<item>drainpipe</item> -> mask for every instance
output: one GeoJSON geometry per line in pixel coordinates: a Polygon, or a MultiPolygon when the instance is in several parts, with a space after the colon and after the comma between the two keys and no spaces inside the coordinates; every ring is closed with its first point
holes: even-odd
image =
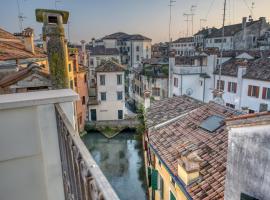
{"type": "Polygon", "coordinates": [[[180,86],[181,90],[181,97],[183,94],[183,84],[182,86],[183,81],[182,78],[183,80],[183,75],[181,73],[181,88],[180,86]]]}
{"type": "Polygon", "coordinates": [[[205,102],[205,76],[204,78],[204,82],[203,95],[203,102],[205,102]]]}

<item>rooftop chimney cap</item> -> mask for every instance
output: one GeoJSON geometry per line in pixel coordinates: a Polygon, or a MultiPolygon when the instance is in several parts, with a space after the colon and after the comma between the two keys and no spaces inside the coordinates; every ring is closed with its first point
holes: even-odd
{"type": "Polygon", "coordinates": [[[37,9],[35,10],[36,20],[38,22],[44,22],[44,13],[58,14],[62,15],[63,23],[63,24],[67,24],[67,23],[69,16],[69,12],[67,11],[60,10],[44,9],[37,9]]]}

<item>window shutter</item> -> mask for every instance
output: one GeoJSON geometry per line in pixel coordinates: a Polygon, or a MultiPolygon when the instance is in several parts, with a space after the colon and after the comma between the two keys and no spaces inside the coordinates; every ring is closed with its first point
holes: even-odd
{"type": "Polygon", "coordinates": [[[230,90],[231,82],[228,82],[228,92],[230,92],[230,90]]]}
{"type": "Polygon", "coordinates": [[[259,95],[259,87],[256,87],[256,96],[258,99],[259,95]]]}
{"type": "Polygon", "coordinates": [[[176,200],[176,199],[173,193],[170,191],[170,200],[176,200]]]}
{"type": "Polygon", "coordinates": [[[234,92],[237,93],[237,83],[234,83],[234,92]]]}
{"type": "Polygon", "coordinates": [[[151,187],[151,168],[150,167],[146,168],[149,170],[147,170],[148,174],[148,183],[149,185],[147,186],[151,187]]]}
{"type": "Polygon", "coordinates": [[[248,96],[252,96],[251,95],[252,86],[250,84],[248,87],[248,96]]]}
{"type": "Polygon", "coordinates": [[[151,180],[152,188],[153,190],[157,190],[158,188],[158,171],[154,169],[152,169],[152,173],[151,180]]]}
{"type": "Polygon", "coordinates": [[[266,96],[267,88],[263,88],[262,97],[262,99],[266,99],[266,96]]]}

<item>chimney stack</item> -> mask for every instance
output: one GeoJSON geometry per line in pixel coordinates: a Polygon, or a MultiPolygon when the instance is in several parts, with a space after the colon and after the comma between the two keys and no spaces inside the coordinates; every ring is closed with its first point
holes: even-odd
{"type": "Polygon", "coordinates": [[[148,90],[147,89],[144,93],[144,107],[146,111],[148,108],[150,108],[151,101],[150,100],[150,91],[148,90]]]}
{"type": "Polygon", "coordinates": [[[96,38],[92,38],[92,46],[95,47],[96,46],[95,39],[96,38]]]}
{"type": "Polygon", "coordinates": [[[81,42],[82,53],[83,59],[82,57],[83,61],[83,65],[86,66],[87,62],[86,57],[87,56],[86,53],[86,44],[85,46],[86,41],[84,40],[79,41],[81,42]]]}
{"type": "Polygon", "coordinates": [[[246,28],[247,18],[248,17],[243,17],[242,20],[242,29],[245,29],[246,28]]]}
{"type": "Polygon", "coordinates": [[[22,33],[22,37],[25,47],[26,50],[34,54],[35,54],[34,41],[34,33],[33,29],[28,27],[29,28],[24,29],[22,33]]]}

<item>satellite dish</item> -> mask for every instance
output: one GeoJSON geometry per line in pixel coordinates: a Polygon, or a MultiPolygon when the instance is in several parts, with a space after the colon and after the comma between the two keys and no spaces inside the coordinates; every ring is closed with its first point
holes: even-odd
{"type": "Polygon", "coordinates": [[[190,88],[189,87],[186,91],[186,93],[189,97],[190,96],[193,94],[193,90],[190,88]]]}

